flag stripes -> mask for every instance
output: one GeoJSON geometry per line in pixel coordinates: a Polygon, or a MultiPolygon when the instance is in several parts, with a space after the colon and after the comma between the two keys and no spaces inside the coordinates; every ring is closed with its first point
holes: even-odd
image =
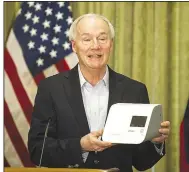
{"type": "Polygon", "coordinates": [[[4,109],[4,123],[5,127],[4,131],[5,139],[5,147],[4,166],[21,167],[34,167],[35,165],[31,162],[27,148],[28,135],[33,107],[38,85],[40,81],[50,76],[57,74],[57,73],[69,70],[75,66],[78,62],[76,54],[72,52],[70,43],[66,34],[72,21],[72,16],[69,4],[69,2],[63,2],[59,3],[55,2],[22,2],[20,13],[17,16],[15,23],[12,28],[9,35],[4,52],[4,60],[5,58],[4,66],[5,86],[4,109]],[[36,33],[43,32],[43,36],[46,40],[41,40],[42,35],[38,34],[34,35],[34,28],[36,29],[36,33]],[[40,23],[33,23],[33,22],[37,15],[40,19],[40,23]],[[62,11],[63,19],[57,18],[58,15],[56,15],[59,10],[59,16],[62,11]],[[41,53],[43,50],[38,47],[47,47],[46,52],[41,53]],[[51,14],[45,10],[43,10],[52,8],[52,14],[51,14]],[[55,27],[57,20],[59,24],[59,28],[55,27]],[[31,49],[32,45],[31,42],[35,43],[35,47],[31,49]],[[58,34],[61,29],[62,34],[58,34]],[[45,34],[49,36],[45,38],[45,34]],[[40,57],[42,61],[39,61],[40,57]],[[55,41],[59,40],[59,42],[55,41]]]}

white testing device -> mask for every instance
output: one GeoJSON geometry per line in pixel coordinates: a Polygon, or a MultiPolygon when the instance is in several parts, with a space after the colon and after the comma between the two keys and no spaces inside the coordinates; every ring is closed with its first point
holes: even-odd
{"type": "Polygon", "coordinates": [[[160,135],[158,130],[160,129],[160,125],[162,121],[162,105],[158,104],[140,104],[122,103],[118,103],[111,106],[107,119],[102,137],[102,141],[107,141],[112,143],[129,144],[138,144],[156,137],[160,135]]]}

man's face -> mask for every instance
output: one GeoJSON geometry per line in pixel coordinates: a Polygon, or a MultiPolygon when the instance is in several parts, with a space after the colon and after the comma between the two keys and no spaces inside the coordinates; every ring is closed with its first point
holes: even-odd
{"type": "Polygon", "coordinates": [[[102,69],[107,64],[110,54],[112,47],[113,42],[110,35],[110,30],[108,25],[103,19],[96,17],[86,17],[82,19],[81,19],[77,25],[76,30],[76,37],[74,41],[72,41],[72,47],[74,52],[77,53],[79,60],[80,65],[84,66],[88,69],[102,69]]]}

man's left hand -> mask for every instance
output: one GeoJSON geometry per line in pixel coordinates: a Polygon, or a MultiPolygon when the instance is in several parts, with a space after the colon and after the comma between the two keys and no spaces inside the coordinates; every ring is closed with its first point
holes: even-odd
{"type": "Polygon", "coordinates": [[[162,143],[168,138],[170,131],[170,122],[168,121],[163,121],[161,124],[161,128],[159,129],[159,133],[162,135],[151,140],[153,141],[151,142],[162,143]]]}

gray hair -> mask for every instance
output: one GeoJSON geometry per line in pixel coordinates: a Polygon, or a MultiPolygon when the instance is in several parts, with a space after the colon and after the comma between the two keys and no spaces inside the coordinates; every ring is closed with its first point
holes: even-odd
{"type": "Polygon", "coordinates": [[[97,14],[89,13],[90,14],[85,14],[79,17],[74,21],[70,27],[69,32],[69,39],[70,41],[75,39],[76,35],[76,29],[77,25],[82,18],[87,17],[98,17],[102,19],[106,22],[107,22],[108,26],[109,26],[111,39],[113,39],[115,35],[114,27],[113,26],[107,18],[101,15],[97,14]]]}

